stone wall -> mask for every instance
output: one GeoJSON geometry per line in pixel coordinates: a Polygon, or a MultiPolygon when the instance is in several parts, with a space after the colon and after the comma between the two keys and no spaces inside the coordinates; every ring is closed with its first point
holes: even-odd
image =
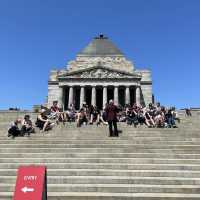
{"type": "Polygon", "coordinates": [[[124,57],[120,56],[110,57],[110,56],[92,57],[81,56],[77,56],[76,59],[69,62],[67,67],[69,71],[74,71],[100,65],[111,68],[111,69],[122,70],[128,72],[133,72],[134,66],[132,62],[128,60],[124,57]]]}
{"type": "Polygon", "coordinates": [[[61,94],[60,95],[61,91],[58,85],[59,84],[52,84],[54,85],[49,84],[48,87],[48,107],[51,107],[53,103],[53,101],[59,101],[59,105],[61,103],[60,100],[61,96],[60,98],[61,94]]]}
{"type": "Polygon", "coordinates": [[[149,103],[152,103],[152,85],[141,85],[141,91],[142,89],[141,98],[143,103],[144,103],[147,107],[149,103]]]}
{"type": "Polygon", "coordinates": [[[3,121],[9,121],[7,122],[13,121],[18,118],[19,118],[23,119],[25,115],[30,115],[31,119],[35,120],[38,114],[39,113],[37,113],[30,111],[13,111],[4,110],[0,111],[0,119],[1,123],[3,121]]]}
{"type": "Polygon", "coordinates": [[[152,84],[151,71],[149,70],[137,70],[138,73],[139,71],[142,75],[141,84],[141,97],[143,104],[147,105],[146,106],[150,103],[152,103],[152,84]]]}

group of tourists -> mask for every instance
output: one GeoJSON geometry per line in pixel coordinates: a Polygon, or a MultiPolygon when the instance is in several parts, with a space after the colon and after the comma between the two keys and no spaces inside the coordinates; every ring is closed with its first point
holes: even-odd
{"type": "Polygon", "coordinates": [[[8,137],[12,136],[13,138],[17,136],[24,136],[26,133],[29,137],[31,133],[35,133],[35,129],[32,122],[30,118],[30,115],[25,115],[23,120],[19,119],[17,119],[13,122],[10,125],[8,131],[8,137]],[[21,128],[20,126],[21,124],[21,128]]]}
{"type": "MultiPolygon", "coordinates": [[[[124,107],[114,105],[113,100],[110,100],[108,105],[107,103],[101,112],[96,106],[88,106],[84,103],[77,116],[77,126],[79,127],[83,124],[91,124],[96,123],[97,127],[101,123],[105,125],[109,125],[110,136],[118,136],[117,122],[124,122],[128,125],[134,125],[134,127],[145,125],[150,128],[156,127],[159,128],[177,128],[176,121],[180,124],[180,120],[178,114],[174,107],[168,108],[160,105],[160,103],[156,103],[156,106],[150,103],[147,107],[143,107],[139,105],[135,104],[133,106],[127,105],[124,107]],[[112,131],[112,125],[115,128],[112,131]]],[[[74,109],[69,109],[68,112],[71,116],[75,116],[72,113],[76,114],[74,109]]]]}
{"type": "Polygon", "coordinates": [[[55,125],[56,123],[58,124],[61,119],[64,123],[66,120],[66,115],[64,112],[60,112],[60,110],[58,106],[57,107],[58,102],[56,101],[54,101],[52,106],[50,109],[43,107],[41,107],[41,110],[36,120],[35,125],[33,123],[31,119],[30,120],[30,115],[25,115],[23,120],[19,118],[15,120],[15,121],[11,123],[8,129],[8,137],[12,136],[12,138],[19,136],[26,136],[24,135],[30,136],[31,133],[35,133],[35,127],[37,127],[43,132],[51,130],[55,125]]]}
{"type": "Polygon", "coordinates": [[[137,106],[135,103],[132,107],[128,106],[126,109],[126,116],[127,124],[134,124],[135,128],[137,125],[141,125],[145,124],[147,127],[152,128],[150,127],[167,128],[176,128],[176,122],[177,120],[180,124],[180,118],[179,120],[178,114],[175,109],[175,107],[166,108],[166,107],[160,105],[160,103],[158,103],[155,105],[154,105],[150,103],[148,106],[149,107],[145,107],[137,106]]]}
{"type": "Polygon", "coordinates": [[[114,105],[113,100],[110,100],[109,103],[104,106],[103,110],[98,109],[96,106],[91,105],[89,106],[84,102],[78,113],[75,109],[73,104],[70,105],[66,112],[58,107],[58,102],[54,100],[52,107],[49,109],[45,107],[42,107],[34,125],[31,120],[29,115],[25,115],[24,120],[18,119],[11,123],[8,131],[8,135],[13,137],[26,135],[26,133],[29,137],[31,133],[35,133],[35,127],[37,127],[43,132],[50,130],[57,124],[61,123],[65,124],[67,122],[76,122],[77,127],[81,127],[83,125],[89,125],[96,124],[97,126],[101,124],[109,126],[109,132],[111,137],[115,137],[118,136],[117,122],[123,122],[128,124],[126,125],[132,125],[135,127],[145,125],[150,128],[152,127],[167,128],[177,128],[176,121],[180,122],[178,115],[174,107],[168,108],[160,105],[160,103],[156,103],[155,105],[150,103],[147,107],[143,107],[139,105],[135,104],[131,105],[119,106],[114,105]]]}

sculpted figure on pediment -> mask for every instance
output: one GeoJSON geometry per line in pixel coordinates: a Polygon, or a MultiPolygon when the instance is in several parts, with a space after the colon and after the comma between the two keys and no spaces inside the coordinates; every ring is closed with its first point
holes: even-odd
{"type": "Polygon", "coordinates": [[[103,69],[96,69],[94,70],[82,72],[80,75],[77,75],[81,78],[126,78],[124,77],[129,78],[132,76],[125,75],[121,73],[117,72],[110,71],[103,69]]]}

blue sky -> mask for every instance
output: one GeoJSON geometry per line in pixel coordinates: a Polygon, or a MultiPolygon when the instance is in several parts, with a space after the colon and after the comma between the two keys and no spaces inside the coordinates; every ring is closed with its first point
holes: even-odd
{"type": "Polygon", "coordinates": [[[114,0],[72,0],[20,0],[16,1],[6,0],[0,0],[0,70],[1,74],[0,83],[0,109],[5,109],[11,107],[18,107],[27,109],[31,109],[33,104],[40,104],[44,102],[47,95],[47,84],[49,71],[55,68],[60,69],[66,66],[67,61],[74,59],[77,53],[88,44],[91,39],[101,33],[109,37],[124,53],[128,59],[132,60],[138,69],[148,68],[152,70],[153,86],[153,92],[157,100],[166,105],[174,105],[179,108],[191,106],[200,108],[200,0],[194,0],[114,0]]]}

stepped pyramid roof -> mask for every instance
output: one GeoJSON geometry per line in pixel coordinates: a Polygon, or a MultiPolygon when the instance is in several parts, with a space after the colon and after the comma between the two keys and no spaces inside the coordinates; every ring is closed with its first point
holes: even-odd
{"type": "Polygon", "coordinates": [[[81,56],[124,56],[124,55],[118,47],[117,48],[109,38],[104,36],[105,35],[99,35],[99,36],[94,38],[78,55],[81,56]]]}

